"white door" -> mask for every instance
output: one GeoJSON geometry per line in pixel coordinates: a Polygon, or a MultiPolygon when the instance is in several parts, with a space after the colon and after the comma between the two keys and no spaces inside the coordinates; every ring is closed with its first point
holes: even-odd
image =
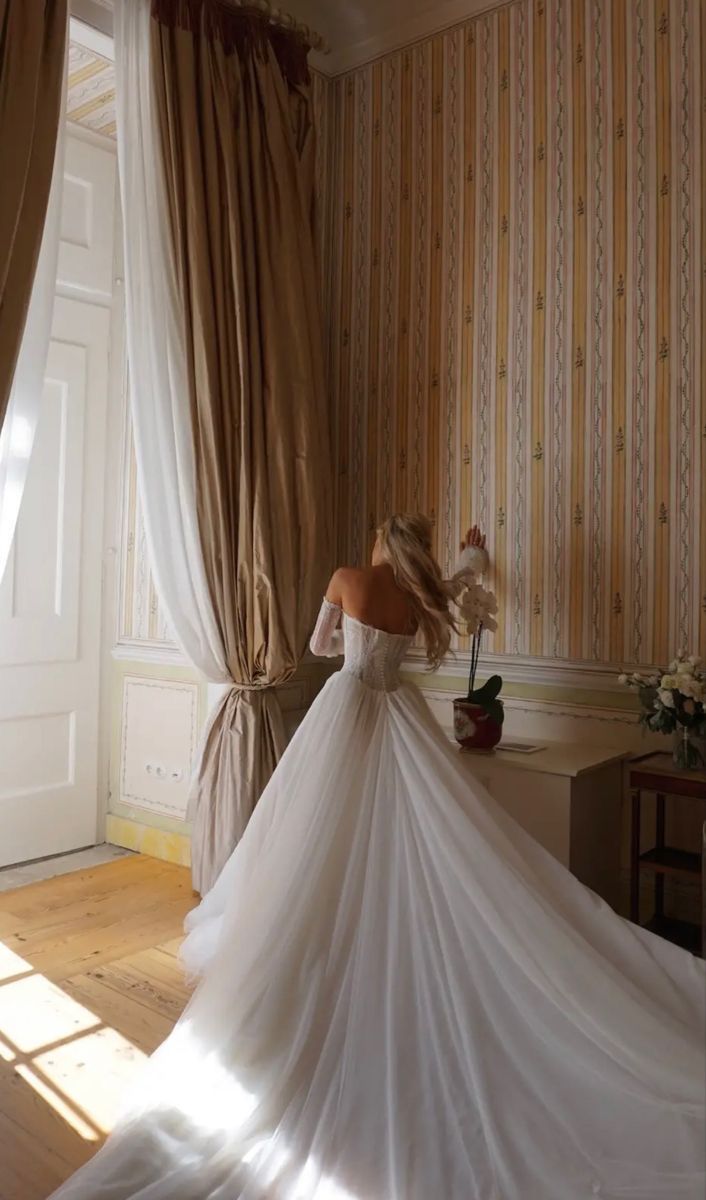
{"type": "Polygon", "coordinates": [[[112,283],[115,158],[111,152],[70,136],[67,147],[59,278],[41,413],[12,553],[0,589],[0,866],[54,854],[95,843],[98,817],[98,759],[103,521],[112,283]]]}

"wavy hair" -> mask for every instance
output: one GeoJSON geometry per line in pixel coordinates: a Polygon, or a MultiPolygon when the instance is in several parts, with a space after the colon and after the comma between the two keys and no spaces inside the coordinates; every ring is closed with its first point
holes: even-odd
{"type": "Polygon", "coordinates": [[[392,568],[397,585],[409,594],[414,614],[423,637],[430,671],[438,667],[449,649],[452,632],[458,632],[458,627],[449,607],[454,595],[452,584],[443,579],[440,567],[432,552],[432,524],[424,515],[397,514],[388,518],[377,530],[379,552],[392,568]]]}

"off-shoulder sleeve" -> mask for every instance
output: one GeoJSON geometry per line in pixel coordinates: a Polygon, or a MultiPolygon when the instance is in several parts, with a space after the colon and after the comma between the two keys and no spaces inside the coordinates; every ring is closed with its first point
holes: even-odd
{"type": "Polygon", "coordinates": [[[483,547],[472,545],[468,545],[461,551],[457,566],[457,572],[465,570],[469,570],[478,577],[482,576],[487,572],[489,565],[489,558],[488,551],[483,547]]]}
{"type": "Polygon", "coordinates": [[[343,631],[337,627],[343,611],[339,606],[324,598],[310,643],[311,652],[317,656],[334,657],[341,655],[344,649],[343,638],[343,631]]]}

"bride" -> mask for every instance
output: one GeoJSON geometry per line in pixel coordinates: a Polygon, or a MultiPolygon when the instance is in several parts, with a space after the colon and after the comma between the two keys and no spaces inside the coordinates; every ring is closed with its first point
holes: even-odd
{"type": "Polygon", "coordinates": [[[371,568],[334,573],[311,642],[315,654],[345,654],[343,669],[329,679],[291,742],[217,884],[188,919],[183,961],[202,980],[177,1027],[148,1064],[118,1126],[97,1156],[55,1194],[63,1200],[600,1200],[703,1200],[706,1181],[704,1127],[704,963],[616,915],[518,827],[468,775],[416,689],[399,677],[400,666],[415,634],[421,632],[432,668],[443,659],[454,627],[450,592],[432,555],[429,522],[419,517],[397,516],[381,526],[371,568]]]}

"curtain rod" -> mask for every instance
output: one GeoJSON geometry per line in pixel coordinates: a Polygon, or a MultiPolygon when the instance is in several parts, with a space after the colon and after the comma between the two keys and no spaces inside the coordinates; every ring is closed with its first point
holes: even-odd
{"type": "Polygon", "coordinates": [[[311,48],[323,54],[329,54],[330,46],[320,34],[304,23],[299,21],[290,13],[285,10],[276,7],[268,0],[227,0],[235,7],[258,10],[268,17],[271,22],[293,31],[303,36],[311,48]]]}
{"type": "MultiPolygon", "coordinates": [[[[304,23],[299,21],[290,13],[276,7],[267,0],[228,0],[235,7],[243,7],[258,10],[268,17],[272,23],[278,24],[302,35],[313,49],[323,54],[330,54],[330,46],[320,34],[304,23]]],[[[102,0],[71,0],[70,7],[72,17],[107,37],[112,37],[112,5],[106,3],[102,0]]]]}

